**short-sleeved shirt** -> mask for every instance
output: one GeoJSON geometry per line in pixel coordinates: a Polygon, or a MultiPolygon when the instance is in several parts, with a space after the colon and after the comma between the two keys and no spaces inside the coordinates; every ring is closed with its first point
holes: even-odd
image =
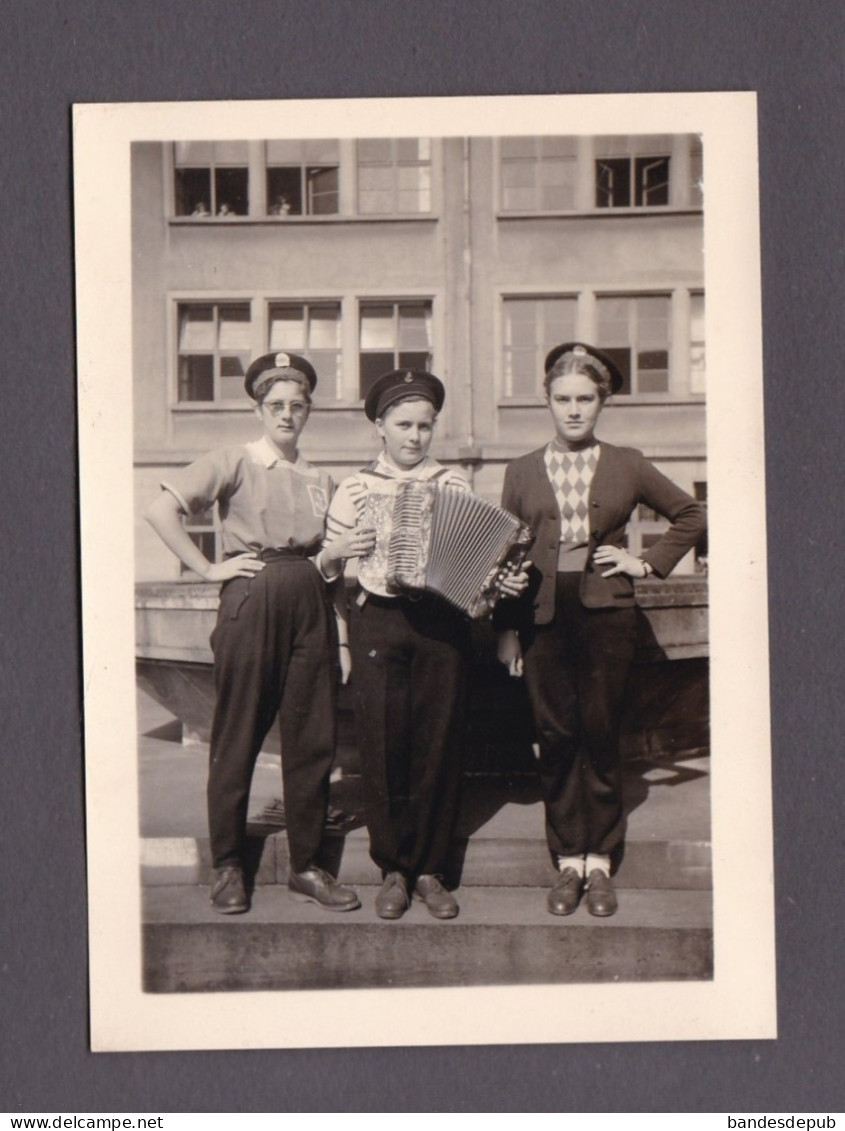
{"type": "Polygon", "coordinates": [[[333,489],[332,480],[326,472],[311,465],[299,455],[293,464],[280,456],[265,436],[257,441],[212,452],[174,474],[160,485],[174,496],[185,514],[194,515],[207,511],[216,501],[219,510],[224,554],[271,549],[303,549],[310,554],[318,550],[322,540],[325,517],[333,489]]]}
{"type": "MultiPolygon", "coordinates": [[[[463,476],[428,457],[407,472],[396,468],[381,453],[374,463],[342,481],[331,501],[326,522],[326,544],[357,526],[363,517],[368,496],[375,493],[392,499],[400,482],[404,480],[426,480],[435,482],[440,487],[456,487],[467,492],[470,488],[463,476]]],[[[385,597],[395,597],[395,592],[388,592],[386,573],[386,542],[390,531],[377,529],[376,552],[367,560],[363,560],[359,568],[359,581],[367,591],[385,597]]],[[[392,512],[387,506],[381,513],[387,520],[392,512]]]]}

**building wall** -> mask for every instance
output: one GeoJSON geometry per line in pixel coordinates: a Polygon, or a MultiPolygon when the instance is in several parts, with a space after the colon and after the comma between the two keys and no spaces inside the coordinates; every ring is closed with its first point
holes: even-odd
{"type": "Polygon", "coordinates": [[[661,295],[670,311],[671,357],[666,391],[619,397],[603,413],[599,434],[609,441],[639,447],[687,491],[706,482],[704,395],[693,388],[690,357],[691,297],[703,291],[703,219],[691,181],[694,139],[668,138],[672,175],[668,204],[659,207],[596,209],[593,179],[597,153],[644,152],[641,139],[619,139],[576,139],[574,206],[550,211],[512,208],[503,191],[504,148],[499,138],[454,138],[431,142],[431,209],[400,217],[356,214],[355,141],[341,141],[337,212],[324,216],[267,217],[262,142],[249,142],[249,215],[197,219],[175,215],[173,145],[141,142],[133,147],[133,243],[136,562],[140,581],[179,577],[179,566],[140,517],[169,471],[207,450],[253,438],[257,427],[248,398],[216,403],[178,400],[179,304],[226,303],[249,309],[249,323],[240,329],[249,357],[269,350],[269,308],[274,301],[339,304],[340,380],[322,375],[315,408],[303,439],[303,453],[339,478],[375,455],[376,433],[362,413],[357,379],[360,304],[381,300],[431,303],[431,366],[447,383],[448,394],[433,450],[445,463],[462,463],[479,494],[497,500],[507,460],[545,442],[551,432],[540,389],[542,351],[538,342],[537,386],[515,396],[505,356],[506,304],[567,297],[577,337],[600,344],[600,305],[617,296],[661,295]]]}

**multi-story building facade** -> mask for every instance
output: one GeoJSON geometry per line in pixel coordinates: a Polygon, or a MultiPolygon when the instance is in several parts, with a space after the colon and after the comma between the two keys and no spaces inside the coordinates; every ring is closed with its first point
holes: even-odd
{"type": "MultiPolygon", "coordinates": [[[[443,378],[449,391],[432,452],[444,462],[463,465],[479,494],[497,501],[507,460],[545,442],[551,430],[542,394],[542,360],[550,346],[568,339],[588,340],[614,355],[627,380],[601,419],[600,436],[637,447],[689,492],[706,497],[702,156],[699,139],[689,135],[282,140],[137,143],[133,146],[133,259],[136,557],[139,580],[178,578],[179,565],[139,517],[168,471],[212,448],[253,438],[258,429],[242,384],[250,359],[274,348],[306,354],[320,375],[314,411],[303,437],[303,453],[339,478],[374,457],[376,434],[361,410],[362,398],[379,374],[396,366],[427,367],[443,378]]],[[[630,545],[636,553],[663,528],[660,520],[643,509],[630,524],[630,545]]],[[[215,515],[209,515],[189,527],[210,555],[216,551],[215,515]]]]}

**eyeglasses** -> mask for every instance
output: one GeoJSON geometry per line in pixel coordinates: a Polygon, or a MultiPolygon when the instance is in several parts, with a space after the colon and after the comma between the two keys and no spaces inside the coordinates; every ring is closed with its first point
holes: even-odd
{"type": "Polygon", "coordinates": [[[290,411],[291,415],[298,416],[304,415],[308,410],[308,403],[301,401],[294,401],[290,402],[282,401],[271,401],[267,400],[262,403],[262,407],[268,409],[272,416],[277,417],[283,414],[286,410],[290,411]]]}

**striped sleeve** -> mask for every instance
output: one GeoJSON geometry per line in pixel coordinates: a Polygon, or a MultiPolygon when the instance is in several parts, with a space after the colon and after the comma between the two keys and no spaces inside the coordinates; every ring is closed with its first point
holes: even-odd
{"type": "Polygon", "coordinates": [[[439,487],[452,487],[466,492],[470,492],[470,488],[468,482],[460,472],[450,468],[442,468],[438,473],[435,479],[439,487]]]}

